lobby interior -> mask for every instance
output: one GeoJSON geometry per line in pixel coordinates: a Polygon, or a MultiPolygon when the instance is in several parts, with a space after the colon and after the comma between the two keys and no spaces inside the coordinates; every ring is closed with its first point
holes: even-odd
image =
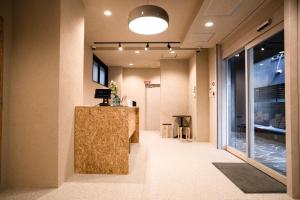
{"type": "Polygon", "coordinates": [[[300,91],[300,0],[86,0],[0,0],[0,92],[1,96],[0,167],[0,200],[90,199],[155,199],[159,200],[176,199],[253,199],[275,200],[300,199],[300,119],[299,115],[300,91]],[[251,171],[248,176],[241,171],[218,166],[225,163],[234,166],[242,165],[251,171]]]}

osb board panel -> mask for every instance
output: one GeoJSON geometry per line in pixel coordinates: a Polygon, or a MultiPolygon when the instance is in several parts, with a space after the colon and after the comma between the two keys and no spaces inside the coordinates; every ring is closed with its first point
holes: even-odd
{"type": "Polygon", "coordinates": [[[131,109],[124,107],[76,107],[75,112],[75,173],[94,173],[117,174],[128,174],[129,144],[129,138],[128,134],[129,130],[129,122],[128,113],[131,109]]]}
{"type": "MultiPolygon", "coordinates": [[[[129,120],[130,118],[129,122],[131,127],[134,126],[135,126],[135,128],[132,135],[131,134],[130,142],[133,143],[138,143],[139,141],[139,109],[133,109],[129,110],[129,120]]],[[[130,133],[132,133],[131,131],[130,133]]]]}
{"type": "Polygon", "coordinates": [[[128,126],[129,130],[128,134],[129,132],[129,136],[130,138],[133,134],[135,130],[135,124],[136,118],[135,120],[136,115],[135,110],[131,110],[133,109],[129,110],[128,111],[128,123],[129,121],[128,126]]]}

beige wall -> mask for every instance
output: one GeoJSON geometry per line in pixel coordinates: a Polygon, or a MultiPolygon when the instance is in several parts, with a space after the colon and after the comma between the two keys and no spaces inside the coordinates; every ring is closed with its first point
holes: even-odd
{"type": "Polygon", "coordinates": [[[188,60],[176,60],[161,60],[160,67],[161,65],[161,107],[160,105],[161,110],[160,119],[161,123],[173,123],[174,125],[174,120],[173,115],[184,114],[189,114],[188,97],[189,75],[189,64],[188,60]]]}
{"type": "Polygon", "coordinates": [[[151,81],[151,83],[155,84],[159,84],[161,83],[160,76],[160,69],[158,68],[124,68],[123,71],[123,95],[128,97],[126,98],[129,99],[133,100],[137,102],[137,105],[140,109],[140,127],[142,130],[145,129],[145,88],[144,81],[151,81]]]}
{"type": "Polygon", "coordinates": [[[109,67],[108,79],[110,83],[111,79],[112,80],[116,82],[118,87],[118,95],[121,99],[123,95],[122,91],[123,85],[123,68],[121,67],[109,67]]]}
{"type": "Polygon", "coordinates": [[[12,2],[9,0],[0,1],[0,16],[2,16],[4,21],[4,55],[3,82],[3,107],[2,114],[3,118],[2,125],[2,135],[1,154],[1,174],[0,189],[4,187],[5,187],[6,183],[7,175],[6,171],[7,167],[7,159],[8,137],[8,102],[9,104],[8,95],[8,74],[10,61],[11,47],[12,22],[11,9],[12,11],[12,2]]]}
{"type": "MultiPolygon", "coordinates": [[[[74,106],[82,104],[83,76],[83,51],[84,29],[83,6],[81,0],[67,0],[63,1],[55,0],[50,2],[31,0],[24,2],[20,0],[14,0],[12,8],[12,30],[11,39],[6,36],[5,49],[4,97],[5,149],[2,163],[6,166],[3,170],[4,178],[1,185],[16,187],[20,186],[29,187],[55,187],[62,183],[65,179],[73,173],[73,135],[74,106]],[[11,41],[11,55],[9,41],[11,41]]],[[[5,13],[5,18],[9,19],[9,12],[5,13]]],[[[2,3],[0,7],[9,10],[9,6],[2,7],[2,3]]],[[[9,33],[9,20],[6,27],[9,33]]]]}
{"type": "Polygon", "coordinates": [[[103,101],[102,100],[94,98],[95,90],[96,89],[102,89],[106,88],[106,87],[97,83],[92,80],[92,70],[93,56],[93,52],[89,44],[85,41],[84,50],[84,76],[83,99],[83,104],[86,105],[96,105],[103,101]]]}
{"type": "Polygon", "coordinates": [[[83,75],[84,53],[84,8],[81,0],[63,0],[61,3],[60,48],[60,57],[59,80],[59,130],[58,134],[59,138],[58,154],[59,158],[58,162],[59,178],[59,184],[61,184],[70,176],[74,173],[74,110],[75,106],[82,105],[83,101],[83,75]]]}
{"type": "Polygon", "coordinates": [[[8,128],[9,132],[8,136],[7,173],[7,181],[9,186],[33,186],[42,187],[57,186],[58,178],[58,128],[59,70],[60,30],[60,1],[56,0],[49,2],[34,0],[25,1],[19,0],[15,0],[13,4],[13,35],[11,60],[8,77],[9,81],[9,103],[8,128]]]}
{"type": "MultiPolygon", "coordinates": [[[[188,94],[188,106],[189,112],[192,117],[192,129],[191,131],[193,136],[197,134],[197,101],[196,88],[197,90],[196,84],[197,86],[196,77],[196,54],[195,54],[190,58],[189,63],[189,75],[188,94]]],[[[196,135],[195,137],[197,137],[196,135]]]]}
{"type": "Polygon", "coordinates": [[[203,49],[198,53],[196,55],[196,72],[197,80],[196,78],[197,86],[197,119],[197,134],[195,134],[195,140],[198,141],[205,142],[209,142],[209,93],[208,88],[209,88],[208,84],[209,80],[208,54],[208,50],[207,49],[203,49]]]}
{"type": "Polygon", "coordinates": [[[266,0],[261,7],[254,12],[245,20],[240,24],[238,28],[222,42],[222,58],[225,58],[229,56],[246,45],[257,37],[266,32],[272,28],[283,22],[284,15],[283,6],[283,0],[275,0],[277,1],[270,0],[266,0]],[[267,27],[261,31],[257,33],[257,27],[270,18],[272,19],[272,24],[267,27]]]}
{"type": "MultiPolygon", "coordinates": [[[[217,143],[217,109],[216,92],[216,88],[215,91],[215,97],[210,96],[209,101],[209,142],[215,145],[216,147],[217,143]]],[[[211,84],[213,82],[217,83],[216,82],[217,78],[216,69],[217,69],[216,62],[216,47],[209,49],[208,53],[209,73],[209,84],[211,84]]],[[[208,86],[211,87],[211,85],[208,86]]]]}

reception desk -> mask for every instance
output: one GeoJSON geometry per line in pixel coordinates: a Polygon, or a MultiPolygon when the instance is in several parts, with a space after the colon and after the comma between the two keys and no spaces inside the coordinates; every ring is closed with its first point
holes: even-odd
{"type": "Polygon", "coordinates": [[[74,143],[75,153],[75,173],[100,174],[127,174],[129,169],[129,163],[130,143],[139,143],[139,108],[123,107],[94,107],[80,106],[75,108],[75,139],[74,143]]]}

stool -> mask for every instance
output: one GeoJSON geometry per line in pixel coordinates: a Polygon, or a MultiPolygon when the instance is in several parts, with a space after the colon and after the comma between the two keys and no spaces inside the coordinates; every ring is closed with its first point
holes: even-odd
{"type": "Polygon", "coordinates": [[[186,127],[182,126],[180,127],[178,127],[178,140],[181,141],[182,141],[183,130],[185,129],[185,139],[186,141],[190,141],[191,140],[190,127],[186,127]]]}
{"type": "Polygon", "coordinates": [[[169,131],[170,133],[169,129],[172,128],[172,124],[170,123],[164,123],[162,124],[161,137],[165,138],[169,137],[169,131]]]}

